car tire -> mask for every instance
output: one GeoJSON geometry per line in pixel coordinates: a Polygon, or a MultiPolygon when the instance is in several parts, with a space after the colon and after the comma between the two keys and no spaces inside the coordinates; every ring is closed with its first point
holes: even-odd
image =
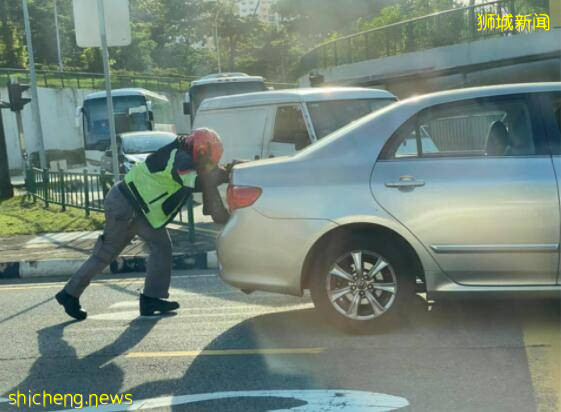
{"type": "Polygon", "coordinates": [[[415,291],[415,276],[403,250],[387,239],[364,236],[357,236],[330,243],[325,252],[321,253],[310,280],[310,289],[313,302],[322,317],[338,328],[348,333],[367,334],[381,331],[400,322],[406,315],[412,303],[418,301],[415,291]],[[363,278],[353,270],[360,252],[363,278]],[[353,280],[349,281],[346,275],[353,275],[353,280]],[[370,275],[370,280],[365,279],[370,275]]]}

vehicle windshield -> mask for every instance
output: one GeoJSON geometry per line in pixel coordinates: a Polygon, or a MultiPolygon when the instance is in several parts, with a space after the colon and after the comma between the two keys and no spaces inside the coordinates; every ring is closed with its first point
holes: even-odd
{"type": "Polygon", "coordinates": [[[147,134],[149,135],[127,136],[122,137],[122,145],[123,153],[128,154],[142,154],[155,152],[162,147],[174,141],[176,137],[172,134],[147,134]]]}
{"type": "Polygon", "coordinates": [[[266,87],[262,81],[245,81],[241,82],[222,82],[206,84],[192,87],[189,91],[193,109],[192,113],[196,113],[202,101],[209,98],[247,93],[265,91],[266,87]]]}
{"type": "Polygon", "coordinates": [[[345,100],[318,102],[308,103],[308,108],[313,123],[317,138],[320,139],[350,123],[355,120],[367,115],[386,106],[395,102],[395,99],[358,99],[354,100],[345,100]]]}
{"type": "MultiPolygon", "coordinates": [[[[84,123],[84,133],[86,150],[102,150],[106,148],[110,142],[106,100],[103,96],[102,98],[86,100],[83,107],[84,123]]],[[[113,97],[113,101],[116,133],[150,130],[150,125],[145,96],[120,96],[118,97],[113,97]]]]}

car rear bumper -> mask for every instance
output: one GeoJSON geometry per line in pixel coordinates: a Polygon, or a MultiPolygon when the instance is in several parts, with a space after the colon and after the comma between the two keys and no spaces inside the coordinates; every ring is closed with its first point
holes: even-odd
{"type": "Polygon", "coordinates": [[[246,208],[233,213],[231,218],[219,236],[217,242],[217,250],[220,268],[220,276],[226,282],[237,288],[251,290],[258,290],[295,295],[302,295],[301,278],[303,263],[306,256],[311,247],[320,236],[332,228],[337,227],[334,223],[327,220],[309,219],[273,219],[264,216],[252,208],[246,208]]]}

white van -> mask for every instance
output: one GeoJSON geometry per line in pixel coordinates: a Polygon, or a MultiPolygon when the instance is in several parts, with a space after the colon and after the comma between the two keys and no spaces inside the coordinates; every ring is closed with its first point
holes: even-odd
{"type": "Polygon", "coordinates": [[[223,140],[225,150],[222,162],[227,163],[233,160],[251,160],[292,154],[351,122],[396,101],[396,97],[387,91],[377,89],[332,87],[334,88],[308,88],[258,92],[212,98],[203,101],[198,110],[194,123],[193,128],[207,127],[216,130],[223,140]]]}

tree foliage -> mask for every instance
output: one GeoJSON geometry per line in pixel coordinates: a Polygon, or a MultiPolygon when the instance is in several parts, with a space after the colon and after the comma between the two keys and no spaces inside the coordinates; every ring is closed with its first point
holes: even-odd
{"type": "MultiPolygon", "coordinates": [[[[132,44],[126,47],[117,47],[110,50],[112,70],[198,76],[217,71],[217,54],[214,48],[215,29],[218,34],[222,70],[241,71],[264,76],[270,80],[288,81],[295,78],[300,57],[308,50],[328,39],[463,5],[459,0],[277,0],[272,9],[280,18],[280,24],[265,24],[256,17],[239,17],[233,0],[130,0],[132,28],[132,44]]],[[[27,62],[21,5],[20,0],[0,0],[0,67],[26,68],[27,62]]],[[[40,68],[57,69],[57,58],[53,10],[55,0],[27,0],[29,6],[35,59],[40,68]]],[[[63,60],[66,70],[102,72],[101,56],[98,49],[83,49],[76,47],[71,0],[57,0],[63,60]]],[[[546,6],[547,0],[514,0],[518,10],[523,10],[525,4],[534,3],[546,6]]]]}

